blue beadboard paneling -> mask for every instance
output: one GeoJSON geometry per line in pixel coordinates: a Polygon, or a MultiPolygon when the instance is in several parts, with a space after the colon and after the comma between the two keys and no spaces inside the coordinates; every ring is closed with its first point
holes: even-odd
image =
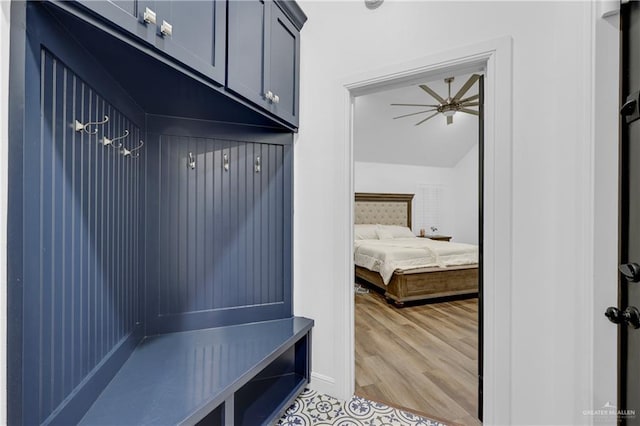
{"type": "Polygon", "coordinates": [[[159,315],[163,315],[268,303],[282,302],[282,238],[276,235],[276,230],[283,228],[282,199],[283,185],[275,171],[283,157],[283,147],[278,145],[246,144],[232,141],[174,136],[162,136],[159,145],[162,169],[157,172],[160,185],[160,227],[157,232],[164,238],[159,251],[159,315]],[[257,155],[262,156],[262,173],[255,173],[253,164],[257,155]],[[190,151],[196,159],[196,168],[192,170],[185,163],[190,151]],[[226,154],[229,162],[229,170],[225,171],[223,163],[226,154]],[[256,189],[253,193],[244,189],[249,185],[256,189]],[[247,268],[256,273],[248,278],[247,268]],[[253,240],[248,242],[248,234],[253,240]]]}
{"type": "Polygon", "coordinates": [[[123,157],[118,150],[99,144],[103,136],[116,137],[128,130],[132,133],[123,142],[128,145],[136,144],[140,137],[139,129],[57,58],[46,50],[41,50],[40,121],[40,139],[26,141],[24,149],[24,300],[24,352],[29,355],[24,358],[24,424],[37,424],[52,420],[78,387],[95,373],[106,356],[131,334],[140,320],[138,305],[138,244],[140,161],[123,157]],[[73,131],[73,121],[100,121],[105,114],[111,119],[94,135],[73,131]]]}
{"type": "Polygon", "coordinates": [[[290,260],[284,258],[291,250],[284,246],[291,243],[285,230],[291,227],[290,202],[290,175],[285,172],[290,147],[286,145],[245,142],[218,134],[214,137],[163,134],[150,136],[147,185],[151,187],[147,217],[150,255],[153,259],[149,276],[148,328],[150,333],[164,332],[211,326],[226,325],[251,320],[258,312],[272,318],[284,317],[291,312],[290,299],[290,260]],[[189,152],[195,157],[196,169],[187,167],[189,152]],[[254,171],[257,157],[261,160],[261,172],[254,171]],[[225,156],[229,167],[225,171],[225,156]]]}

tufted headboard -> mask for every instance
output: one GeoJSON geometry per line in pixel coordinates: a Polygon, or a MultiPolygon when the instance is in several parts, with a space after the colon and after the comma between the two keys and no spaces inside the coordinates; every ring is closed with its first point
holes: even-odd
{"type": "Polygon", "coordinates": [[[365,193],[355,193],[355,205],[354,220],[355,224],[371,224],[394,225],[406,226],[411,228],[411,222],[412,212],[411,207],[414,194],[365,193]]]}

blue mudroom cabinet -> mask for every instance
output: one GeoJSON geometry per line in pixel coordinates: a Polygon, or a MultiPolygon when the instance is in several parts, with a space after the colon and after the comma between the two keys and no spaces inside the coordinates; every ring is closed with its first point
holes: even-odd
{"type": "Polygon", "coordinates": [[[262,8],[263,36],[252,49],[243,50],[237,36],[241,25],[253,28],[253,10],[241,12],[234,1],[147,2],[135,1],[13,2],[11,9],[9,224],[8,412],[10,424],[268,424],[278,417],[309,382],[312,320],[292,316],[292,242],[293,134],[297,129],[299,33],[306,18],[295,2],[254,2],[262,8]],[[287,101],[284,109],[233,88],[239,64],[264,63],[271,56],[269,69],[260,69],[260,81],[254,88],[272,87],[287,101]],[[264,29],[273,18],[285,30],[264,29]]]}
{"type": "Polygon", "coordinates": [[[272,2],[261,0],[229,2],[228,40],[229,46],[227,84],[228,88],[297,127],[299,120],[298,106],[299,100],[299,53],[300,49],[299,30],[295,23],[301,20],[290,20],[284,10],[272,2]]]}

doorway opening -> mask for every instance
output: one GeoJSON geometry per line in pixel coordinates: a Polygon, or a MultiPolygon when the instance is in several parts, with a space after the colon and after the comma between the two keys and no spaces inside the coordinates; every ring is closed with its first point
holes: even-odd
{"type": "Polygon", "coordinates": [[[481,415],[481,332],[483,116],[482,69],[470,74],[452,72],[448,77],[376,92],[354,98],[353,128],[355,209],[354,253],[355,274],[355,394],[446,422],[477,424],[481,415]]]}
{"type": "Polygon", "coordinates": [[[344,114],[337,124],[343,131],[347,177],[344,192],[344,250],[346,254],[343,272],[345,284],[336,299],[341,329],[337,331],[337,341],[344,343],[337,358],[342,364],[345,380],[341,382],[340,394],[348,398],[355,390],[355,313],[353,279],[355,272],[353,259],[354,233],[354,175],[353,149],[354,105],[357,97],[381,91],[448,77],[452,74],[472,73],[484,70],[485,80],[484,136],[483,205],[483,310],[480,316],[482,320],[482,402],[479,406],[484,422],[510,424],[511,320],[511,301],[512,181],[512,42],[511,37],[502,37],[417,59],[407,63],[391,65],[361,73],[344,80],[344,114]]]}

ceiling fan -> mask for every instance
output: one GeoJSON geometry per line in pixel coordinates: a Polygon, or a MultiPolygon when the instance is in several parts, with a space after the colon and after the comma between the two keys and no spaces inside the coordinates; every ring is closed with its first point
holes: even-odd
{"type": "Polygon", "coordinates": [[[446,117],[448,125],[453,123],[453,117],[456,112],[461,112],[474,115],[479,115],[478,111],[468,108],[470,107],[479,106],[479,95],[474,95],[466,98],[462,98],[465,94],[476,82],[481,75],[473,74],[464,84],[455,95],[451,98],[451,84],[454,80],[454,76],[443,79],[448,85],[448,96],[446,99],[442,97],[424,83],[418,86],[434,98],[439,104],[408,104],[392,103],[391,106],[431,107],[429,109],[395,117],[393,118],[396,119],[433,112],[435,112],[414,125],[418,126],[423,123],[439,114],[443,114],[446,117]]]}

